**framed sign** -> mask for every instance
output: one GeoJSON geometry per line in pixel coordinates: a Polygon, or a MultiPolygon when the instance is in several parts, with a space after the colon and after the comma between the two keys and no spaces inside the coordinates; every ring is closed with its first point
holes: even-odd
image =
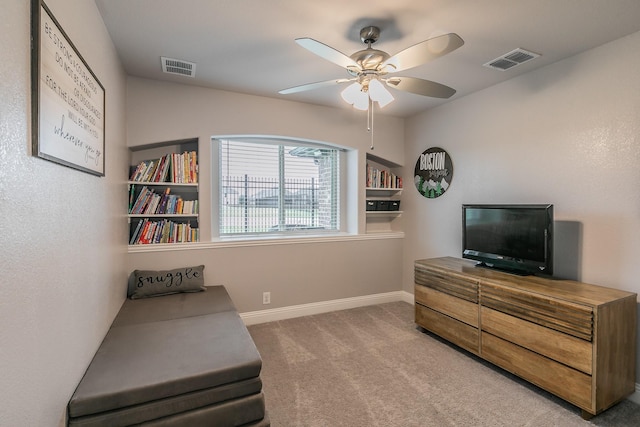
{"type": "Polygon", "coordinates": [[[435,198],[439,197],[445,193],[449,187],[452,181],[453,171],[453,165],[450,157],[446,151],[438,147],[431,147],[423,152],[419,157],[416,163],[414,174],[414,179],[415,185],[419,193],[427,198],[435,198]]]}
{"type": "Polygon", "coordinates": [[[32,39],[31,72],[32,100],[32,155],[98,176],[105,176],[105,141],[104,137],[105,121],[105,89],[89,67],[43,1],[39,0],[31,0],[31,27],[32,39]]]}

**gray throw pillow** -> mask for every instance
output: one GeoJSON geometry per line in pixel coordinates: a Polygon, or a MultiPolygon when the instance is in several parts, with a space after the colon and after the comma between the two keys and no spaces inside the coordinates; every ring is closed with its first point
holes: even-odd
{"type": "Polygon", "coordinates": [[[185,292],[194,292],[205,291],[204,280],[204,265],[178,268],[171,270],[135,270],[129,288],[129,298],[134,299],[185,292]]]}

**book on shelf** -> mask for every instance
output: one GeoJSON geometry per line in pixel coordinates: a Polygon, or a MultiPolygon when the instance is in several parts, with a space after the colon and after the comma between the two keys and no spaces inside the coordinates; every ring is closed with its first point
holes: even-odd
{"type": "Polygon", "coordinates": [[[130,185],[129,192],[129,197],[128,212],[131,213],[131,211],[135,202],[135,185],[130,185]]]}
{"type": "Polygon", "coordinates": [[[183,183],[198,183],[198,174],[197,153],[194,151],[186,151],[182,153],[169,153],[158,159],[146,160],[142,161],[136,166],[131,168],[130,181],[137,182],[160,182],[183,183]]]}
{"type": "Polygon", "coordinates": [[[169,240],[171,228],[171,224],[169,223],[165,223],[165,224],[160,235],[158,243],[169,243],[169,240]]]}
{"type": "Polygon", "coordinates": [[[182,203],[182,199],[180,196],[176,195],[170,195],[168,196],[167,205],[165,211],[162,213],[169,214],[181,214],[183,213],[180,207],[182,203]]]}
{"type": "Polygon", "coordinates": [[[182,211],[183,214],[198,214],[198,200],[185,200],[183,204],[182,211]]]}
{"type": "Polygon", "coordinates": [[[153,175],[154,175],[159,163],[159,160],[154,160],[153,162],[152,160],[150,167],[148,167],[143,177],[143,181],[146,181],[153,182],[153,175]]]}
{"type": "Polygon", "coordinates": [[[141,213],[146,205],[149,196],[151,192],[147,186],[143,186],[135,201],[135,202],[129,211],[130,214],[136,214],[141,213]]]}
{"type": "Polygon", "coordinates": [[[151,191],[151,193],[148,199],[148,202],[144,208],[145,209],[141,212],[144,214],[154,214],[155,212],[155,207],[158,202],[159,197],[155,192],[151,191]]]}
{"type": "Polygon", "coordinates": [[[130,239],[129,245],[140,244],[142,237],[146,232],[149,226],[149,221],[146,217],[145,219],[139,220],[135,230],[130,239]]]}
{"type": "Polygon", "coordinates": [[[138,222],[135,230],[130,239],[129,245],[161,244],[159,243],[186,243],[199,241],[199,228],[193,226],[188,222],[177,222],[166,219],[155,221],[144,218],[138,222]]]}
{"type": "Polygon", "coordinates": [[[166,206],[170,191],[170,187],[167,187],[163,195],[162,195],[157,209],[157,213],[161,213],[161,214],[166,212],[166,206]]]}
{"type": "Polygon", "coordinates": [[[197,215],[199,206],[198,200],[185,200],[179,195],[175,194],[171,194],[171,190],[168,186],[161,194],[146,186],[143,186],[134,202],[132,204],[133,191],[130,195],[130,205],[129,214],[136,215],[152,215],[157,214],[161,215],[170,214],[178,214],[197,215]]]}
{"type": "Polygon", "coordinates": [[[401,189],[403,185],[401,177],[388,170],[376,168],[367,163],[366,170],[366,188],[387,189],[401,189]]]}
{"type": "Polygon", "coordinates": [[[138,221],[138,222],[134,231],[131,236],[129,244],[132,245],[137,241],[139,234],[140,236],[140,230],[142,229],[143,223],[148,220],[146,219],[138,221]]]}

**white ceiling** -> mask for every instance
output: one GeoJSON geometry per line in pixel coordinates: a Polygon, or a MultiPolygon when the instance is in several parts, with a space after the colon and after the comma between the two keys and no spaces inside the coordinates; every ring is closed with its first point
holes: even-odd
{"type": "MultiPolygon", "coordinates": [[[[349,109],[339,95],[345,85],[288,95],[279,95],[278,90],[313,82],[349,77],[346,70],[311,53],[294,42],[294,38],[311,37],[348,55],[365,47],[359,40],[359,30],[366,25],[377,25],[382,29],[379,41],[373,46],[392,55],[425,39],[451,32],[457,33],[466,42],[462,47],[447,55],[397,75],[417,77],[442,83],[457,90],[452,100],[640,30],[640,0],[321,0],[95,0],[128,75],[349,109]],[[516,48],[521,48],[541,54],[539,58],[505,71],[490,70],[483,64],[516,48]],[[197,63],[195,78],[162,73],[160,56],[197,63]]],[[[382,110],[383,114],[405,117],[449,101],[392,90],[395,101],[382,110]]]]}

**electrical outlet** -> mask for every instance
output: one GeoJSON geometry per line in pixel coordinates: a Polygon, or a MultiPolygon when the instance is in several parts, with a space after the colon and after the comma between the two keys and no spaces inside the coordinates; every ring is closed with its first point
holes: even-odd
{"type": "Polygon", "coordinates": [[[263,304],[270,304],[270,292],[263,292],[263,304]]]}

